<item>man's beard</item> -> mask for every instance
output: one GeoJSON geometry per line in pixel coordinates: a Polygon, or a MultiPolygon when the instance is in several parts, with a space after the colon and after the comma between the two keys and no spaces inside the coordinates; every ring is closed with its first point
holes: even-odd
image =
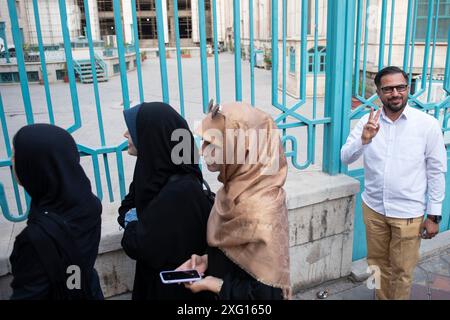
{"type": "Polygon", "coordinates": [[[386,108],[393,113],[397,113],[403,110],[404,108],[407,104],[407,99],[400,104],[395,105],[388,102],[387,103],[383,103],[386,108]]]}

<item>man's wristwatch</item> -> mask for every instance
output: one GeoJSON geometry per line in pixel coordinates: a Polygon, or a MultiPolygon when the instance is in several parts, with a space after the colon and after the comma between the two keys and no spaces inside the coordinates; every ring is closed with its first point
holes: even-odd
{"type": "Polygon", "coordinates": [[[434,222],[434,223],[439,224],[442,219],[442,216],[438,215],[427,215],[427,219],[429,219],[434,222]]]}

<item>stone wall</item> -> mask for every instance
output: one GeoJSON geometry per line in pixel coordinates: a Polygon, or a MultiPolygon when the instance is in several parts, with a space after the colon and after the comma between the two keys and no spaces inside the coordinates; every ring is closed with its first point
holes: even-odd
{"type": "Polygon", "coordinates": [[[355,195],[359,189],[359,183],[346,175],[330,176],[320,172],[299,173],[291,178],[287,185],[290,232],[290,248],[291,282],[294,293],[300,290],[320,283],[349,275],[351,270],[353,239],[353,224],[355,200],[355,195]]]}

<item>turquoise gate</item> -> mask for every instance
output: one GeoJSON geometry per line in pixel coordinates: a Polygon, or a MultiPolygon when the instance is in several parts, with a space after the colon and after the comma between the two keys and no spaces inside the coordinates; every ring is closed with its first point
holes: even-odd
{"type": "MultiPolygon", "coordinates": [[[[358,179],[363,187],[363,170],[356,167],[346,168],[340,161],[340,149],[350,130],[352,123],[368,112],[368,107],[377,107],[377,97],[374,93],[371,78],[381,67],[392,64],[403,67],[410,74],[410,84],[414,89],[410,95],[410,104],[441,119],[444,134],[448,129],[449,86],[450,82],[448,44],[449,40],[450,2],[442,0],[425,1],[421,0],[305,0],[293,1],[235,0],[227,2],[232,13],[232,29],[234,70],[221,68],[218,35],[220,10],[224,8],[224,0],[191,0],[198,6],[198,22],[201,98],[195,103],[205,113],[210,97],[220,102],[224,95],[219,75],[231,71],[234,76],[234,100],[247,100],[254,106],[259,93],[256,83],[257,54],[263,49],[271,65],[271,105],[278,111],[274,119],[282,131],[286,153],[294,169],[302,170],[321,165],[322,170],[330,174],[346,173],[358,179]],[[255,15],[262,3],[270,4],[270,35],[266,46],[262,48],[255,36],[255,15]],[[214,70],[213,75],[208,74],[208,45],[212,46],[214,70]],[[249,63],[249,85],[243,86],[243,63],[249,63]],[[443,95],[437,99],[434,94],[435,83],[441,84],[443,95]],[[211,10],[211,30],[207,30],[206,11],[211,10]],[[209,86],[213,81],[215,89],[211,93],[209,86]],[[324,88],[323,100],[320,92],[324,88]],[[249,61],[242,60],[248,55],[249,61]]],[[[82,13],[85,23],[85,37],[88,44],[99,144],[77,143],[81,156],[89,159],[93,170],[92,178],[99,198],[104,199],[104,184],[111,203],[115,200],[114,181],[119,185],[119,198],[123,198],[126,192],[123,152],[126,148],[126,141],[111,143],[106,136],[99,85],[95,70],[97,57],[95,50],[89,0],[73,1],[83,7],[82,13]],[[117,167],[117,177],[112,178],[110,165],[117,167]]],[[[136,0],[109,0],[114,16],[114,25],[123,109],[130,108],[130,86],[126,57],[130,45],[125,43],[123,16],[125,8],[131,11],[132,46],[136,55],[137,88],[140,102],[144,101],[145,86],[143,82],[136,0]]],[[[0,186],[0,203],[3,214],[10,221],[26,220],[26,205],[30,200],[14,181],[11,166],[11,138],[15,132],[8,130],[9,119],[1,95],[10,87],[2,86],[0,90],[0,116],[4,146],[0,152],[0,168],[4,173],[0,186]],[[15,208],[10,210],[12,203],[11,198],[15,198],[15,208]],[[8,190],[3,185],[12,185],[8,190]]],[[[16,1],[8,0],[7,7],[15,54],[12,58],[7,50],[0,64],[17,63],[26,123],[34,123],[36,106],[33,102],[30,93],[22,32],[19,23],[16,1]]],[[[72,122],[65,128],[75,135],[83,126],[80,107],[68,20],[67,1],[58,0],[64,53],[67,66],[72,122]]],[[[164,1],[156,0],[154,10],[156,18],[157,41],[162,101],[171,103],[166,53],[167,49],[164,28],[164,1]]],[[[38,0],[32,0],[37,48],[39,55],[49,123],[56,123],[46,62],[46,45],[43,41],[38,0]]],[[[185,98],[179,24],[178,0],[168,1],[173,10],[179,105],[180,113],[185,116],[185,98]]],[[[364,231],[358,194],[356,208],[353,259],[364,257],[366,252],[364,231]]],[[[441,226],[442,230],[449,230],[449,196],[444,202],[444,221],[441,226]]],[[[0,35],[7,47],[8,42],[5,33],[5,23],[0,21],[0,35]]]]}
{"type": "MultiPolygon", "coordinates": [[[[409,85],[411,89],[409,96],[409,105],[432,115],[440,120],[446,143],[447,143],[448,120],[449,116],[447,110],[449,106],[450,74],[449,75],[450,55],[447,45],[450,41],[450,2],[437,0],[432,1],[414,0],[402,1],[398,0],[366,1],[358,0],[355,6],[356,17],[354,59],[352,88],[350,90],[355,103],[354,108],[348,108],[344,112],[342,131],[343,144],[349,132],[352,120],[357,120],[367,112],[367,107],[377,108],[377,94],[369,91],[366,83],[368,68],[368,49],[375,50],[378,56],[372,68],[376,71],[390,64],[402,67],[409,75],[409,85]],[[370,33],[371,18],[379,14],[379,31],[375,39],[370,39],[370,33]],[[372,3],[378,3],[378,12],[370,9],[372,3]],[[439,82],[442,94],[436,95],[436,86],[439,82]],[[400,49],[396,47],[403,43],[400,49]],[[376,42],[375,46],[369,42],[376,42]]],[[[357,197],[355,212],[353,260],[365,257],[366,251],[365,230],[362,216],[361,201],[361,193],[364,188],[364,170],[360,168],[347,168],[341,164],[340,172],[346,173],[360,181],[361,190],[357,197]]],[[[446,195],[443,205],[443,220],[440,226],[440,232],[450,229],[449,213],[450,207],[450,176],[447,172],[446,181],[446,195]]]]}

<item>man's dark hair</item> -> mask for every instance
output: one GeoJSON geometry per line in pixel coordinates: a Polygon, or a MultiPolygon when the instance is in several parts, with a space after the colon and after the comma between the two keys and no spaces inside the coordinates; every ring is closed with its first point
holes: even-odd
{"type": "Polygon", "coordinates": [[[381,78],[385,76],[390,74],[394,74],[401,73],[406,81],[407,83],[408,81],[408,75],[401,69],[395,66],[388,66],[379,71],[376,75],[374,81],[377,87],[379,87],[381,83],[381,78]]]}

